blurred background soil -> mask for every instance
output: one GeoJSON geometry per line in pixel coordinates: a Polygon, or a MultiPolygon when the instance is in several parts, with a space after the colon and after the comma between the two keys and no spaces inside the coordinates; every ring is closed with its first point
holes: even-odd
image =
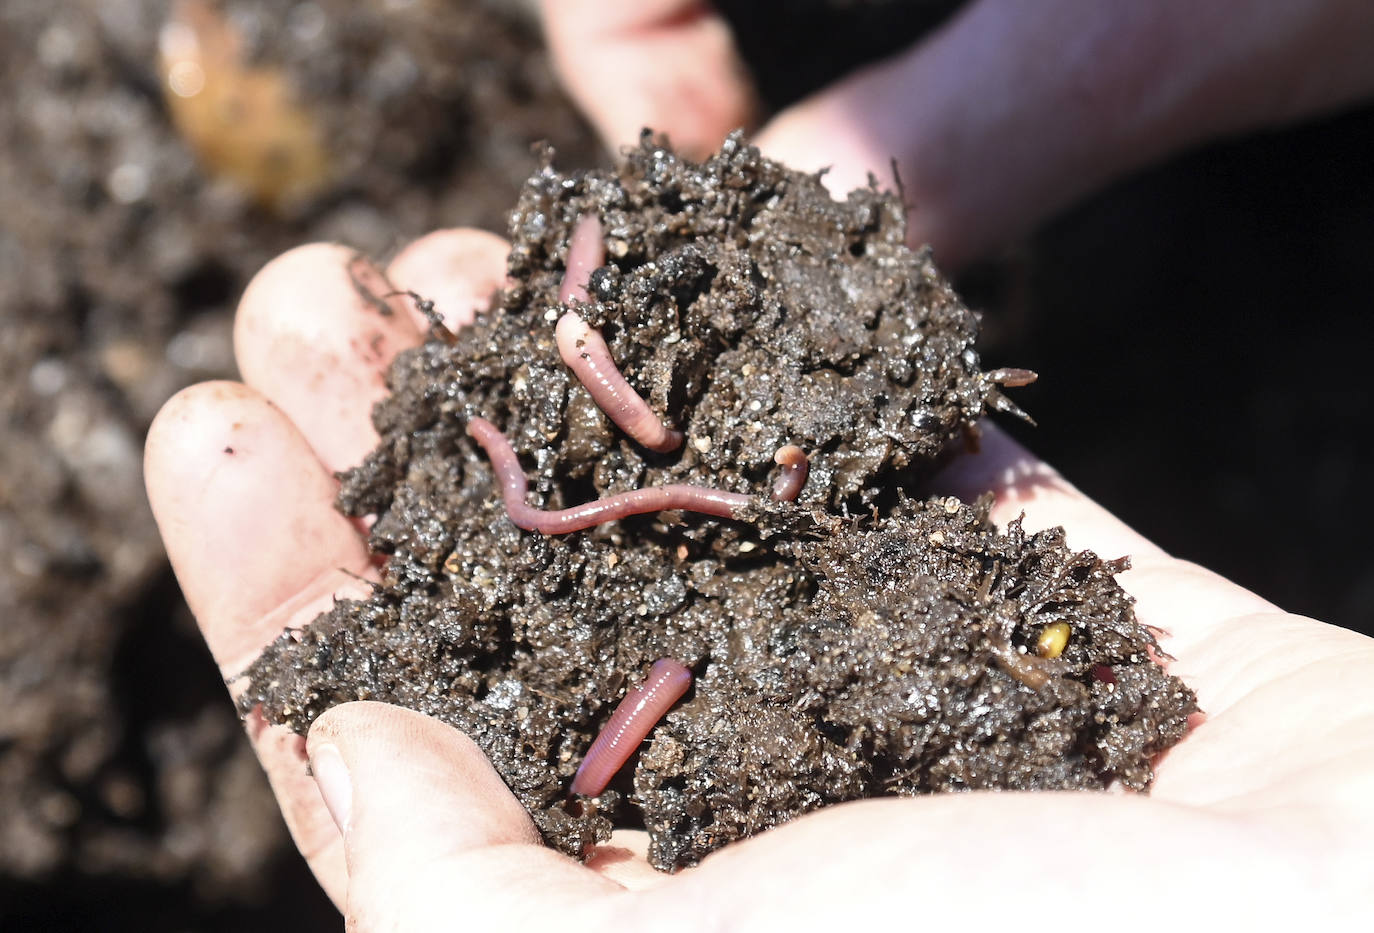
{"type": "MultiPolygon", "coordinates": [[[[502,231],[538,139],[551,140],[565,169],[609,160],[557,88],[526,5],[475,0],[245,0],[172,4],[164,0],[6,0],[0,7],[0,615],[0,928],[26,930],[336,930],[340,922],[291,847],[268,790],[169,571],[142,489],[140,446],[151,417],[176,389],[206,378],[234,377],[230,315],[247,279],[274,254],[306,240],[338,240],[381,256],[435,226],[475,225],[502,231]]],[[[1017,394],[1040,427],[1013,430],[1082,487],[1168,549],[1226,574],[1289,609],[1370,632],[1374,509],[1364,491],[1374,399],[1364,367],[1374,336],[1374,109],[1366,108],[1288,131],[1211,146],[1116,185],[961,277],[967,299],[985,313],[987,364],[1036,368],[1042,382],[1017,394]]],[[[915,0],[814,0],[790,4],[725,3],[769,105],[780,106],[868,58],[899,48],[958,4],[915,0]]]]}

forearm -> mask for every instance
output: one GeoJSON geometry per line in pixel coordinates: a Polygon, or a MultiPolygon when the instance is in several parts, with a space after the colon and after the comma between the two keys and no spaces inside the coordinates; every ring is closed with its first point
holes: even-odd
{"type": "Polygon", "coordinates": [[[1364,0],[1161,0],[1108,4],[1093,0],[981,0],[911,52],[860,72],[844,82],[836,112],[862,138],[868,167],[882,166],[887,153],[900,154],[918,238],[932,238],[945,258],[959,262],[1000,239],[1017,235],[1085,193],[1167,154],[1208,139],[1335,110],[1374,92],[1374,4],[1364,0]]]}

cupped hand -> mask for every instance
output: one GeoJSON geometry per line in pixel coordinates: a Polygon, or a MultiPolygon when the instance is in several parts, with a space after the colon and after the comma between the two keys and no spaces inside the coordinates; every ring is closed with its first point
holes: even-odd
{"type": "MultiPolygon", "coordinates": [[[[910,204],[912,245],[931,243],[943,268],[954,269],[1019,235],[1107,182],[1171,153],[1207,140],[1328,112],[1374,94],[1374,5],[1364,0],[1245,0],[1118,2],[1095,0],[971,0],[946,24],[901,53],[872,63],[771,117],[753,140],[769,155],[804,171],[830,167],[826,182],[840,195],[865,183],[870,172],[891,188],[894,158],[910,204]]],[[[644,125],[665,133],[687,154],[705,155],[738,125],[753,128],[759,116],[748,74],[724,19],[702,0],[543,0],[545,33],[563,84],[612,148],[633,142],[644,125]]]]}
{"type": "MultiPolygon", "coordinates": [[[[898,918],[923,928],[1061,928],[1069,922],[1122,929],[1260,923],[1370,920],[1374,908],[1374,641],[1279,609],[1200,567],[1171,558],[1090,501],[1043,463],[990,427],[981,454],[958,459],[938,481],[938,492],[970,496],[993,489],[999,523],[1025,512],[1027,528],[1065,525],[1071,546],[1134,559],[1122,579],[1143,622],[1167,630],[1163,646],[1207,713],[1185,739],[1159,761],[1152,793],[977,793],[869,800],[836,806],[718,851],[697,867],[669,877],[647,867],[643,835],[621,831],[584,866],[541,845],[529,818],[470,739],[435,720],[379,703],[348,703],[321,716],[306,741],[250,716],[247,727],[300,849],[354,930],[423,930],[626,922],[656,930],[861,928],[898,918]]],[[[376,441],[369,408],[385,392],[384,371],[394,353],[421,340],[427,323],[405,296],[370,303],[353,285],[357,280],[376,294],[407,287],[434,301],[451,329],[465,324],[502,280],[503,241],[477,231],[444,231],[411,244],[382,273],[336,245],[305,246],[279,257],[254,278],[239,308],[234,341],[244,382],[192,386],[168,402],[149,432],[145,465],[150,500],[183,590],[225,678],[231,678],[284,629],[302,627],[336,598],[360,596],[377,574],[359,527],[333,510],[334,472],[357,463],[376,441]]]]}

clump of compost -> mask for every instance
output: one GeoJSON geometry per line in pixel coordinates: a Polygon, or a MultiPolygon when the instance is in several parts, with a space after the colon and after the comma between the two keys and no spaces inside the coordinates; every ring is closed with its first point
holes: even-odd
{"type": "Polygon", "coordinates": [[[989,408],[1020,414],[1000,390],[1033,377],[1019,370],[981,371],[974,345],[978,323],[923,252],[907,249],[901,200],[872,186],[835,203],[815,176],[789,171],[732,136],[717,155],[695,165],[647,134],[616,170],[561,175],[546,156],[511,215],[510,285],[485,316],[456,336],[445,331],[395,361],[390,395],[373,413],[382,443],[344,479],[338,503],[348,515],[377,514],[370,545],[387,558],[382,582],[368,599],[341,602],[303,631],[284,634],[249,670],[241,705],[302,732],[328,707],[356,699],[386,700],[441,718],[476,739],[552,845],[580,857],[618,825],[648,829],[651,863],[664,870],[692,864],[717,847],[831,803],[878,795],[976,789],[1147,788],[1152,756],[1181,738],[1195,697],[1149,658],[1155,644],[1113,576],[1127,565],[1067,549],[1061,531],[997,530],[988,519],[989,501],[913,500],[908,492],[989,408]],[[621,700],[650,674],[689,688],[609,786],[571,786],[585,755],[621,700]],[[520,529],[560,509],[651,489],[656,509],[562,534],[520,529]],[[653,445],[606,414],[635,394],[668,440],[653,445]],[[602,340],[629,391],[609,400],[595,373],[579,378],[602,340]],[[727,503],[706,515],[666,484],[727,503]],[[789,445],[804,452],[805,483],[773,483],[799,463],[789,445]]]}

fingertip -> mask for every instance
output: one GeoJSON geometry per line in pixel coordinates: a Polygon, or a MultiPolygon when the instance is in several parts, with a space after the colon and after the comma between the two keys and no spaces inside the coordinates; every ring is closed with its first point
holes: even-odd
{"type": "Polygon", "coordinates": [[[380,702],[362,701],[335,706],[316,719],[305,741],[309,756],[324,747],[336,749],[349,772],[355,801],[355,826],[360,834],[388,832],[400,823],[413,823],[416,830],[440,820],[449,822],[440,838],[446,854],[479,847],[521,843],[539,844],[539,837],[526,811],[516,800],[474,741],[459,731],[421,713],[380,702]],[[418,800],[428,801],[426,807],[415,807],[418,800]]]}
{"type": "MultiPolygon", "coordinates": [[[[504,238],[483,230],[472,228],[454,228],[434,231],[411,242],[388,265],[388,277],[397,289],[413,291],[425,300],[431,301],[444,326],[453,331],[472,323],[476,315],[489,307],[493,295],[506,285],[506,260],[510,247],[504,238]]],[[[428,330],[431,322],[416,308],[413,300],[405,300],[405,305],[417,329],[422,332],[428,330]]]]}
{"type": "Polygon", "coordinates": [[[385,372],[396,353],[420,342],[420,334],[390,282],[367,258],[340,244],[316,243],[295,248],[268,262],[250,282],[239,305],[235,321],[234,340],[237,361],[245,382],[276,403],[299,427],[328,469],[338,471],[356,465],[378,440],[370,419],[371,405],[386,394],[385,372]]]}
{"type": "Polygon", "coordinates": [[[175,395],[153,420],[145,451],[145,473],[150,503],[179,582],[210,649],[226,675],[235,674],[288,625],[304,625],[338,595],[359,595],[367,589],[353,575],[370,571],[366,548],[349,521],[332,507],[337,484],[287,417],[272,403],[250,387],[231,382],[209,382],[190,387],[175,395]]]}
{"type": "Polygon", "coordinates": [[[307,753],[335,775],[326,779],[324,792],[348,800],[344,843],[348,869],[350,922],[361,928],[432,928],[442,917],[434,912],[454,903],[463,905],[465,920],[476,929],[487,920],[521,928],[568,919],[570,909],[598,909],[604,896],[624,889],[543,845],[529,817],[472,739],[428,716],[388,704],[363,701],[337,706],[318,717],[307,738],[307,753]],[[444,898],[435,900],[433,885],[442,883],[444,898]],[[342,772],[327,760],[337,753],[342,772]],[[339,792],[339,781],[347,782],[347,791],[339,792]]]}
{"type": "Polygon", "coordinates": [[[201,449],[207,439],[224,439],[227,425],[221,415],[232,411],[239,405],[250,403],[258,395],[242,383],[225,380],[219,380],[195,384],[182,389],[165,402],[154,418],[148,430],[144,452],[144,475],[150,498],[174,481],[179,469],[188,465],[184,455],[187,449],[201,449]]]}

